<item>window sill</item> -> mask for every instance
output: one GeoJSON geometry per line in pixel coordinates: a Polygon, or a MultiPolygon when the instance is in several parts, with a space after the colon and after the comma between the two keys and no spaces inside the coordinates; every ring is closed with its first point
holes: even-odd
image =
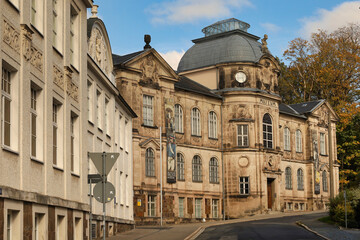
{"type": "Polygon", "coordinates": [[[73,71],[74,70],[78,75],[79,73],[79,71],[71,62],[70,65],[73,71]]]}
{"type": "Polygon", "coordinates": [[[192,182],[197,183],[203,183],[202,179],[201,181],[197,181],[193,180],[192,182]]]}
{"type": "Polygon", "coordinates": [[[111,137],[107,132],[106,137],[110,139],[111,139],[111,137]]]}
{"type": "Polygon", "coordinates": [[[147,175],[144,177],[151,178],[156,178],[156,176],[147,176],[147,175]]]}
{"type": "Polygon", "coordinates": [[[285,190],[294,190],[291,188],[285,188],[285,190]]]}
{"type": "Polygon", "coordinates": [[[209,137],[210,140],[216,140],[217,142],[218,138],[209,137]]]}
{"type": "Polygon", "coordinates": [[[31,157],[30,159],[35,162],[40,164],[44,165],[44,162],[35,158],[36,157],[31,157]]]}
{"type": "Polygon", "coordinates": [[[219,184],[219,182],[208,182],[211,184],[219,184]]]}
{"type": "Polygon", "coordinates": [[[153,126],[142,124],[141,126],[143,127],[155,129],[159,129],[158,128],[157,126],[153,126]]]}
{"type": "Polygon", "coordinates": [[[63,58],[63,54],[54,46],[53,47],[54,51],[61,57],[63,58]]]}
{"type": "Polygon", "coordinates": [[[88,120],[88,123],[93,126],[94,126],[94,123],[90,120],[88,120]]]}
{"type": "Polygon", "coordinates": [[[55,165],[53,165],[53,167],[54,169],[59,171],[64,172],[64,169],[61,168],[55,165]]]}
{"type": "Polygon", "coordinates": [[[9,147],[5,145],[2,145],[2,148],[3,150],[16,155],[19,155],[19,152],[14,150],[9,147]]]}
{"type": "Polygon", "coordinates": [[[11,2],[12,1],[7,0],[8,3],[19,13],[20,13],[20,9],[11,2]]]}
{"type": "Polygon", "coordinates": [[[249,148],[248,144],[247,146],[237,146],[237,148],[242,148],[240,149],[249,148]]]}
{"type": "Polygon", "coordinates": [[[326,154],[320,154],[322,153],[318,154],[323,157],[328,157],[328,155],[326,154]]]}
{"type": "Polygon", "coordinates": [[[284,153],[285,152],[291,153],[291,148],[290,150],[284,149],[284,153]]]}
{"type": "Polygon", "coordinates": [[[202,138],[202,136],[200,135],[193,135],[192,133],[191,137],[202,138]]]}
{"type": "Polygon", "coordinates": [[[176,132],[174,133],[184,135],[184,132],[176,132]]]}
{"type": "Polygon", "coordinates": [[[99,126],[98,129],[102,134],[103,132],[103,131],[99,126]]]}
{"type": "Polygon", "coordinates": [[[246,198],[250,196],[250,194],[239,194],[239,197],[242,198],[246,198]]]}
{"type": "Polygon", "coordinates": [[[74,177],[80,178],[80,175],[76,173],[72,172],[71,171],[71,175],[74,177]]]}
{"type": "Polygon", "coordinates": [[[31,22],[30,24],[31,26],[35,31],[36,32],[43,38],[44,38],[43,34],[38,30],[36,26],[34,26],[31,22]]]}
{"type": "Polygon", "coordinates": [[[177,179],[177,181],[184,182],[185,182],[185,179],[177,179]]]}
{"type": "Polygon", "coordinates": [[[299,191],[304,191],[304,189],[296,189],[299,191]]]}

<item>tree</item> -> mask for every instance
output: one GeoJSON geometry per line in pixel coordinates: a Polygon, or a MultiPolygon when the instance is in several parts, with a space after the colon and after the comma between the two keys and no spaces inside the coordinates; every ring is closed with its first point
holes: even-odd
{"type": "Polygon", "coordinates": [[[283,101],[289,104],[321,99],[326,99],[332,106],[340,118],[340,122],[337,126],[338,154],[339,163],[344,163],[344,170],[339,174],[344,177],[343,182],[350,185],[358,183],[360,176],[360,126],[360,57],[360,25],[350,24],[331,33],[320,30],[316,33],[312,34],[309,40],[297,38],[290,42],[289,47],[284,53],[285,60],[289,62],[288,66],[282,63],[280,65],[282,69],[282,74],[279,79],[280,95],[284,96],[283,101]]]}

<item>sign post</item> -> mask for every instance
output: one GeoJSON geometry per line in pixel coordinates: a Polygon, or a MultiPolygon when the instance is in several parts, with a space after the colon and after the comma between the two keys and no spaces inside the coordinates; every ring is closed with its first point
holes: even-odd
{"type": "MultiPolygon", "coordinates": [[[[113,153],[100,152],[96,153],[88,153],[98,171],[101,175],[101,184],[99,180],[94,189],[94,194],[96,200],[103,203],[103,240],[105,240],[106,234],[106,203],[111,201],[115,195],[115,189],[113,185],[109,182],[107,182],[107,176],[111,169],[115,163],[120,153],[113,153]]],[[[90,182],[91,184],[91,177],[90,182]]]]}

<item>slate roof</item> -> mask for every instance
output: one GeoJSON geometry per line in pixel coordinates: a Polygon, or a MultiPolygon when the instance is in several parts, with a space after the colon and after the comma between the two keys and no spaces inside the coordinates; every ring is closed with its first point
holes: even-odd
{"type": "Polygon", "coordinates": [[[121,56],[121,55],[112,54],[113,62],[114,66],[117,65],[125,63],[130,60],[136,57],[146,51],[144,50],[136,52],[121,56]]]}
{"type": "Polygon", "coordinates": [[[175,89],[177,89],[191,92],[201,94],[207,96],[213,97],[215,98],[222,99],[222,97],[216,94],[212,93],[210,89],[188,78],[184,76],[180,76],[179,79],[180,80],[175,83],[175,89]]]}
{"type": "Polygon", "coordinates": [[[326,100],[323,99],[321,100],[319,100],[306,102],[295,104],[291,104],[290,106],[300,114],[303,114],[310,113],[314,110],[326,100]]]}
{"type": "Polygon", "coordinates": [[[293,116],[302,118],[306,119],[307,117],[304,115],[299,113],[295,110],[289,105],[288,105],[281,103],[279,106],[279,112],[285,114],[293,116]]]}

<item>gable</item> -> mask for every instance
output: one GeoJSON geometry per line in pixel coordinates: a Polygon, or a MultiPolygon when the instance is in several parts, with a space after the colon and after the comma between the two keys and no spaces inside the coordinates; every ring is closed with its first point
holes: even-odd
{"type": "Polygon", "coordinates": [[[327,125],[329,121],[329,113],[330,115],[330,119],[333,121],[337,121],[340,119],[327,101],[323,101],[322,103],[315,107],[311,113],[312,116],[318,117],[319,121],[320,124],[327,125]]]}
{"type": "Polygon", "coordinates": [[[107,32],[104,25],[100,19],[96,19],[93,23],[91,27],[90,35],[88,41],[88,53],[91,57],[96,63],[103,72],[107,75],[109,79],[112,79],[111,76],[113,69],[113,62],[111,52],[111,48],[107,32]]]}
{"type": "Polygon", "coordinates": [[[157,150],[160,150],[160,145],[158,141],[153,138],[149,138],[139,143],[139,146],[142,148],[146,148],[151,147],[157,150]]]}

